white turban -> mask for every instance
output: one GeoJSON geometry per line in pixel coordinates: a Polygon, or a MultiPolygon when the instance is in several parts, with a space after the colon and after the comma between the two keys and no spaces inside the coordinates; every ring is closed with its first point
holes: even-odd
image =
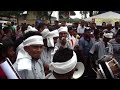
{"type": "Polygon", "coordinates": [[[60,27],[58,30],[59,34],[61,32],[67,32],[68,34],[68,28],[66,27],[60,27]]]}
{"type": "Polygon", "coordinates": [[[25,34],[30,31],[39,31],[37,29],[32,27],[33,26],[28,26],[27,30],[24,31],[25,34]]]}
{"type": "Polygon", "coordinates": [[[50,47],[54,47],[54,39],[52,38],[56,37],[60,37],[59,36],[58,30],[54,30],[50,32],[49,33],[47,37],[47,46],[50,47]]]}
{"type": "Polygon", "coordinates": [[[41,33],[44,39],[45,38],[46,38],[50,32],[49,29],[45,28],[47,29],[44,29],[41,33]]]}
{"type": "Polygon", "coordinates": [[[53,37],[58,37],[59,35],[58,30],[54,30],[50,32],[49,29],[44,29],[41,33],[44,39],[46,38],[47,40],[47,46],[50,47],[54,47],[54,42],[53,37]]]}
{"type": "Polygon", "coordinates": [[[31,61],[32,57],[25,51],[23,47],[28,46],[35,44],[39,44],[43,45],[43,40],[42,36],[37,35],[33,35],[35,36],[32,36],[23,41],[22,45],[21,43],[21,48],[19,49],[17,57],[16,62],[18,65],[18,71],[25,70],[25,69],[28,70],[32,70],[32,62],[31,61]]]}
{"type": "Polygon", "coordinates": [[[103,36],[107,38],[113,38],[113,33],[104,33],[103,36]]]}
{"type": "Polygon", "coordinates": [[[77,63],[77,57],[75,52],[73,50],[73,57],[69,60],[65,62],[52,62],[50,65],[50,70],[55,72],[59,74],[65,74],[69,72],[75,68],[77,63]]]}

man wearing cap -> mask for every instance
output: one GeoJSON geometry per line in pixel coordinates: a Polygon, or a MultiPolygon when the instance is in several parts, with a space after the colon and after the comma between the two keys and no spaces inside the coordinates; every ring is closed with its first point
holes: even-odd
{"type": "Polygon", "coordinates": [[[90,51],[92,58],[91,56],[92,60],[91,58],[92,61],[91,61],[94,66],[95,70],[96,68],[96,60],[100,59],[105,55],[113,55],[113,47],[109,42],[111,38],[112,40],[113,34],[114,33],[104,33],[103,37],[104,35],[103,40],[99,40],[101,41],[95,43],[92,47],[90,51]]]}
{"type": "MultiPolygon", "coordinates": [[[[16,62],[15,62],[14,66],[18,72],[21,78],[24,79],[44,79],[45,77],[44,69],[42,61],[41,62],[40,57],[43,47],[44,43],[43,45],[43,40],[42,36],[39,35],[41,34],[37,34],[27,37],[24,41],[23,39],[22,45],[18,51],[17,58],[16,62]]],[[[29,33],[28,31],[27,35],[29,33]]]]}
{"type": "Polygon", "coordinates": [[[119,63],[120,65],[120,32],[119,30],[115,36],[115,38],[110,40],[110,44],[111,43],[113,47],[113,51],[115,53],[113,55],[115,58],[119,63]]]}
{"type": "Polygon", "coordinates": [[[59,34],[59,37],[56,44],[55,45],[56,47],[61,48],[68,48],[73,49],[72,44],[72,43],[69,37],[68,28],[64,27],[60,27],[58,30],[59,34]]]}
{"type": "Polygon", "coordinates": [[[77,63],[77,57],[75,52],[71,49],[67,48],[62,48],[64,49],[60,49],[57,51],[56,52],[53,58],[53,61],[50,65],[50,69],[52,72],[47,75],[46,78],[47,79],[76,79],[81,77],[84,71],[84,65],[80,62],[79,66],[81,67],[77,68],[79,72],[80,73],[77,73],[75,72],[77,63]]]}

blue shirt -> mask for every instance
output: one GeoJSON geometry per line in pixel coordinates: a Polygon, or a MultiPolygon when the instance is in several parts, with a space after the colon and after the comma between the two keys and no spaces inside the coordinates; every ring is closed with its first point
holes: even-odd
{"type": "Polygon", "coordinates": [[[88,41],[83,38],[85,37],[81,37],[80,41],[79,39],[79,43],[80,49],[84,52],[82,53],[86,56],[84,57],[87,57],[91,54],[89,52],[93,44],[92,40],[90,39],[89,43],[88,41]]]}

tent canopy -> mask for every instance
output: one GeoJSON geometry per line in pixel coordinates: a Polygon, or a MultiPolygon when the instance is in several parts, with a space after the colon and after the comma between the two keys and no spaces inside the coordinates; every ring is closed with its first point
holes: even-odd
{"type": "Polygon", "coordinates": [[[110,11],[108,12],[97,15],[84,19],[84,21],[93,21],[94,20],[97,25],[101,25],[103,23],[101,22],[111,23],[113,26],[116,21],[120,22],[120,14],[110,11]]]}

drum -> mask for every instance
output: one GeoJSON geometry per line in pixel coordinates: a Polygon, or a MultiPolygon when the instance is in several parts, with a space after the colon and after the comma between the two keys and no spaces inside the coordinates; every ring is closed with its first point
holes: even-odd
{"type": "Polygon", "coordinates": [[[99,74],[99,78],[104,79],[119,79],[120,77],[120,66],[118,62],[117,62],[115,58],[111,58],[110,60],[106,60],[101,62],[99,62],[97,71],[99,74]]]}
{"type": "Polygon", "coordinates": [[[111,58],[113,59],[107,62],[105,62],[106,65],[109,71],[112,76],[112,78],[116,78],[114,79],[120,78],[120,66],[118,62],[117,62],[115,58],[111,58]]]}

